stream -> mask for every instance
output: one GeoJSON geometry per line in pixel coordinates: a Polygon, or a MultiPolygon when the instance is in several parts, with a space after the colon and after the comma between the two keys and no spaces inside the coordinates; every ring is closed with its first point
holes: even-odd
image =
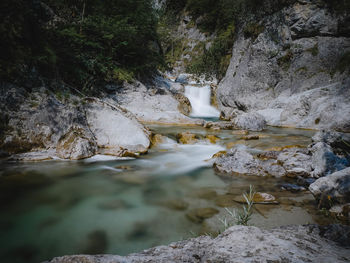
{"type": "MultiPolygon", "coordinates": [[[[253,185],[256,191],[273,194],[280,204],[267,205],[255,204],[250,225],[267,228],[290,224],[329,223],[329,219],[319,212],[313,196],[307,191],[296,193],[281,190],[281,184],[290,182],[288,178],[279,178],[247,176],[226,176],[215,174],[210,158],[217,152],[226,150],[227,146],[240,140],[241,135],[236,135],[230,130],[214,131],[200,127],[147,125],[152,132],[168,137],[164,142],[151,148],[147,155],[143,155],[136,159],[97,155],[89,159],[78,161],[53,160],[42,162],[12,162],[0,161],[0,258],[2,263],[42,262],[57,256],[76,254],[114,254],[125,255],[152,247],[205,234],[214,234],[223,230],[222,220],[226,218],[231,223],[235,223],[228,215],[227,209],[239,211],[243,205],[232,200],[239,197],[253,185]],[[181,132],[191,132],[201,139],[197,143],[190,145],[178,144],[176,138],[181,132]],[[219,139],[213,144],[204,138],[208,135],[216,135],[219,139]]],[[[250,134],[259,134],[260,140],[240,141],[256,152],[278,146],[297,145],[308,146],[315,131],[269,127],[263,132],[250,134]]],[[[187,86],[185,93],[190,100],[193,108],[192,117],[217,118],[219,113],[210,103],[210,87],[187,86]]]]}
{"type": "MultiPolygon", "coordinates": [[[[231,131],[213,131],[199,127],[149,126],[153,132],[167,136],[168,141],[150,149],[149,153],[137,159],[119,159],[109,156],[97,156],[83,161],[50,161],[35,163],[1,163],[1,180],[0,187],[1,203],[0,234],[1,238],[0,254],[1,262],[39,262],[56,256],[85,253],[92,254],[108,253],[124,255],[152,247],[220,230],[222,226],[219,219],[228,216],[224,207],[240,209],[241,205],[232,201],[232,197],[239,196],[253,185],[257,191],[273,194],[279,201],[280,205],[255,205],[250,224],[266,228],[289,224],[326,223],[328,219],[317,211],[314,199],[309,192],[293,193],[281,191],[279,184],[289,180],[263,177],[217,176],[208,161],[214,153],[225,149],[227,143],[236,141],[240,138],[231,131]],[[193,145],[182,145],[175,142],[177,133],[188,131],[202,137],[208,134],[216,135],[221,139],[214,145],[204,139],[193,145]],[[193,210],[199,208],[215,208],[219,213],[201,222],[196,222],[189,216],[193,210]]],[[[307,145],[314,132],[305,130],[275,128],[271,127],[259,135],[265,135],[259,140],[246,142],[247,146],[257,149],[266,149],[271,147],[295,144],[307,145]]]]}

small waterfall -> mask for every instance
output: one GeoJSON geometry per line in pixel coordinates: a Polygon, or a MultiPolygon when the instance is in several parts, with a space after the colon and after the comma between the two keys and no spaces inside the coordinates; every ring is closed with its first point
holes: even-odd
{"type": "Polygon", "coordinates": [[[214,107],[210,105],[211,91],[210,86],[205,86],[201,87],[193,86],[187,85],[189,86],[185,86],[185,95],[189,100],[191,104],[192,108],[192,112],[190,116],[194,117],[198,117],[217,118],[220,116],[220,112],[214,107]]]}

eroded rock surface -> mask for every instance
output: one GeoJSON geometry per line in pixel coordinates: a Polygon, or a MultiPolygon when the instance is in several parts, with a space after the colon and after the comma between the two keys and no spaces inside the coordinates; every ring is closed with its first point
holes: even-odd
{"type": "Polygon", "coordinates": [[[268,125],[301,127],[318,129],[329,128],[344,132],[350,132],[350,89],[349,66],[341,69],[339,65],[346,57],[350,50],[348,15],[341,16],[329,9],[323,1],[295,1],[295,3],[250,25],[249,26],[262,29],[253,36],[246,36],[244,32],[244,25],[238,35],[233,47],[231,62],[224,78],[219,84],[217,91],[218,104],[224,119],[239,119],[242,112],[255,114],[259,113],[266,120],[268,125]]]}
{"type": "Polygon", "coordinates": [[[115,255],[108,255],[90,256],[86,255],[74,256],[66,256],[53,259],[50,263],[84,263],[149,262],[228,262],[236,263],[247,262],[340,262],[348,262],[350,259],[349,249],[338,245],[350,245],[350,228],[346,226],[337,225],[326,227],[319,227],[315,225],[308,225],[306,226],[290,226],[266,230],[255,227],[235,226],[230,228],[214,239],[204,236],[184,241],[172,243],[168,246],[161,246],[146,250],[140,253],[133,254],[123,257],[115,255]]]}

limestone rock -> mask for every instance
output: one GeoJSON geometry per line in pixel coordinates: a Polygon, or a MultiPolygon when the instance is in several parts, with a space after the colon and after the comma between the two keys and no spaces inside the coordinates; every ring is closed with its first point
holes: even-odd
{"type": "Polygon", "coordinates": [[[92,156],[97,152],[97,147],[91,134],[89,135],[81,128],[72,128],[69,132],[60,138],[57,145],[56,152],[58,157],[65,159],[77,160],[87,158],[92,156]]]}
{"type": "Polygon", "coordinates": [[[340,171],[336,172],[324,177],[319,178],[313,183],[309,187],[309,189],[316,199],[320,200],[324,198],[329,196],[331,200],[337,202],[341,203],[350,202],[350,168],[347,168],[340,171]]]}
{"type": "Polygon", "coordinates": [[[262,171],[259,167],[259,161],[253,157],[250,153],[248,153],[244,146],[238,144],[237,146],[229,150],[226,156],[220,157],[215,160],[214,167],[218,172],[222,173],[242,175],[257,175],[262,171]]]}
{"type": "Polygon", "coordinates": [[[195,262],[199,261],[206,262],[226,262],[230,263],[247,262],[282,262],[287,260],[290,262],[304,262],[307,260],[311,262],[331,262],[344,263],[349,261],[349,251],[346,247],[350,245],[350,227],[342,225],[321,226],[313,225],[306,225],[304,226],[285,226],[280,228],[268,229],[262,229],[251,226],[233,226],[217,237],[213,239],[208,236],[201,236],[193,239],[172,243],[167,246],[161,246],[149,249],[142,252],[129,255],[124,257],[115,255],[106,255],[90,256],[86,255],[74,256],[65,256],[52,259],[49,263],[64,263],[79,262],[100,263],[123,262],[129,263],[134,262],[195,262]],[[341,245],[345,247],[337,246],[335,242],[341,245]]]}
{"type": "Polygon", "coordinates": [[[86,116],[89,127],[95,138],[99,148],[103,148],[111,154],[114,155],[120,155],[119,150],[126,150],[131,153],[138,152],[146,152],[149,146],[150,146],[149,133],[144,126],[139,123],[136,119],[118,109],[102,103],[94,102],[96,103],[89,103],[86,109],[86,116]]]}
{"type": "Polygon", "coordinates": [[[235,118],[233,122],[236,128],[239,129],[247,130],[252,131],[261,131],[266,128],[266,122],[263,116],[257,113],[243,113],[235,118]]]}
{"type": "MultiPolygon", "coordinates": [[[[266,193],[256,192],[253,198],[253,203],[258,204],[278,204],[277,200],[276,199],[273,195],[266,193]]],[[[235,201],[241,203],[246,203],[245,197],[244,199],[243,196],[239,196],[234,198],[235,201]]]]}
{"type": "Polygon", "coordinates": [[[350,88],[349,67],[343,72],[336,70],[340,60],[349,52],[350,41],[348,29],[342,32],[341,28],[347,27],[344,17],[328,9],[328,5],[313,1],[295,1],[294,3],[256,22],[264,29],[256,38],[247,38],[244,34],[244,29],[237,34],[237,38],[233,46],[231,60],[225,76],[219,84],[217,91],[218,105],[223,117],[227,119],[236,119],[240,112],[256,112],[263,116],[269,125],[320,129],[329,128],[344,132],[350,132],[350,88]]]}

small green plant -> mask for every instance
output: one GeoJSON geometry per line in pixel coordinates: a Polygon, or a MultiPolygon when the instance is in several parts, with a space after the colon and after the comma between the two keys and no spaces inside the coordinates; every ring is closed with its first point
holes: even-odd
{"type": "Polygon", "coordinates": [[[254,203],[253,201],[255,194],[256,193],[251,185],[250,186],[249,194],[245,193],[244,192],[243,196],[246,202],[246,205],[243,205],[243,209],[242,211],[237,213],[236,218],[236,224],[241,225],[248,225],[249,220],[251,219],[253,204],[254,203]]]}
{"type": "Polygon", "coordinates": [[[244,192],[243,197],[246,203],[247,204],[243,205],[241,211],[238,211],[234,209],[232,211],[227,208],[225,208],[226,212],[229,213],[227,217],[220,218],[218,219],[222,224],[224,229],[219,231],[219,234],[224,231],[230,227],[234,225],[242,225],[247,226],[250,219],[251,219],[253,206],[254,202],[253,201],[255,194],[256,193],[252,185],[250,185],[249,193],[245,193],[244,192]]]}
{"type": "Polygon", "coordinates": [[[294,56],[291,50],[288,50],[285,55],[277,59],[277,62],[280,67],[284,70],[288,70],[292,61],[294,56]]]}
{"type": "Polygon", "coordinates": [[[317,56],[319,52],[318,46],[317,42],[313,47],[306,50],[306,51],[311,53],[313,57],[314,56],[317,56]]]}

